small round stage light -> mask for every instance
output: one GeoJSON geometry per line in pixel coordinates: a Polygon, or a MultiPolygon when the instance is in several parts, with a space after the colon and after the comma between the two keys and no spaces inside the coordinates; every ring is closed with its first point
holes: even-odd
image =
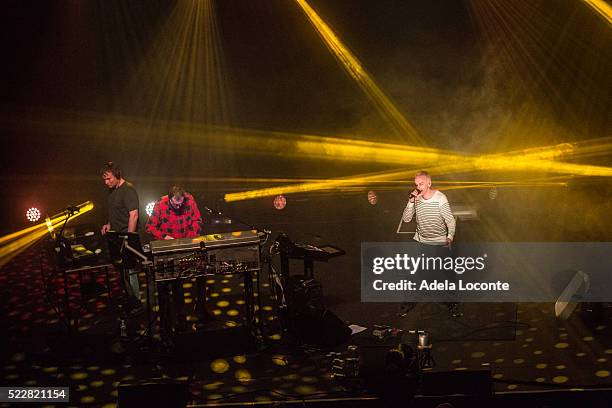
{"type": "Polygon", "coordinates": [[[156,203],[154,202],[150,202],[146,205],[145,210],[146,214],[150,217],[152,215],[154,207],[156,203]]]}
{"type": "Polygon", "coordinates": [[[274,206],[277,210],[282,210],[286,207],[287,201],[286,197],[283,195],[279,195],[275,197],[273,202],[274,206]]]}
{"type": "Polygon", "coordinates": [[[498,192],[497,188],[496,187],[492,187],[489,191],[488,195],[490,200],[495,200],[497,198],[498,192]]]}
{"type": "Polygon", "coordinates": [[[34,222],[38,221],[41,217],[41,213],[39,209],[35,207],[30,207],[26,212],[26,217],[30,222],[34,222]]]}
{"type": "Polygon", "coordinates": [[[377,194],[373,191],[372,190],[368,192],[367,196],[368,202],[372,205],[376,205],[378,200],[377,194]]]}

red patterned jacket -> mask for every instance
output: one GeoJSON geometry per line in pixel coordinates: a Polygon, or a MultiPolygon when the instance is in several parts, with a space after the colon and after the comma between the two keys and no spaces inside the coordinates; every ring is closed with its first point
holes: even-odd
{"type": "Polygon", "coordinates": [[[146,231],[150,234],[157,240],[162,240],[167,235],[177,238],[190,238],[199,236],[200,232],[201,215],[196,202],[191,194],[185,193],[185,202],[184,200],[182,211],[178,213],[170,207],[168,195],[164,196],[155,204],[153,211],[146,224],[146,231]]]}

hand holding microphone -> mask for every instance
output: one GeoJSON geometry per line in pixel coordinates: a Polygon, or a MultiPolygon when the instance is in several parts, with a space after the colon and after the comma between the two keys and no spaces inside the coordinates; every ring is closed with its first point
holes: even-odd
{"type": "Polygon", "coordinates": [[[419,196],[421,195],[421,191],[417,189],[414,189],[411,193],[409,199],[410,202],[414,203],[419,196]]]}

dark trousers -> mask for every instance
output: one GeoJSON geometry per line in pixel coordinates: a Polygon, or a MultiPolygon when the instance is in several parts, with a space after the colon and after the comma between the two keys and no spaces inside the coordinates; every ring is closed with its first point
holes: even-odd
{"type": "MultiPolygon", "coordinates": [[[[419,243],[419,254],[423,253],[426,257],[453,258],[455,254],[452,249],[445,245],[435,245],[419,243]]],[[[435,278],[455,283],[455,287],[458,288],[459,275],[452,270],[444,270],[440,271],[436,271],[435,278]]],[[[453,298],[451,301],[445,302],[447,305],[456,304],[459,299],[459,292],[457,289],[449,294],[453,298]]]]}
{"type": "Polygon", "coordinates": [[[133,268],[120,267],[120,280],[121,286],[127,296],[128,300],[128,306],[141,306],[140,295],[140,287],[138,275],[138,269],[133,268]]]}

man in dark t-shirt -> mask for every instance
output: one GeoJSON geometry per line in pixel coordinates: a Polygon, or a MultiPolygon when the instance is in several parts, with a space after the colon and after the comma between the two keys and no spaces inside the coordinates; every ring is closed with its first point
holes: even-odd
{"type": "Polygon", "coordinates": [[[108,205],[110,229],[119,232],[136,232],[138,224],[138,214],[139,202],[137,192],[131,183],[123,180],[123,183],[112,189],[108,197],[108,205]]]}
{"type": "Polygon", "coordinates": [[[137,232],[139,202],[137,193],[133,185],[122,178],[121,174],[116,165],[109,163],[109,166],[114,167],[115,173],[111,170],[103,171],[102,176],[105,183],[109,189],[108,202],[108,222],[102,228],[102,235],[111,230],[124,233],[127,232],[137,232]]]}
{"type": "MultiPolygon", "coordinates": [[[[105,184],[109,188],[108,205],[108,222],[102,227],[101,232],[103,235],[110,230],[123,233],[128,232],[137,232],[139,202],[137,193],[132,184],[126,181],[122,176],[121,171],[116,164],[109,162],[101,169],[101,174],[105,184]]],[[[137,308],[141,308],[140,297],[140,288],[137,271],[132,269],[122,268],[121,272],[123,285],[129,297],[130,306],[137,308]]]]}

